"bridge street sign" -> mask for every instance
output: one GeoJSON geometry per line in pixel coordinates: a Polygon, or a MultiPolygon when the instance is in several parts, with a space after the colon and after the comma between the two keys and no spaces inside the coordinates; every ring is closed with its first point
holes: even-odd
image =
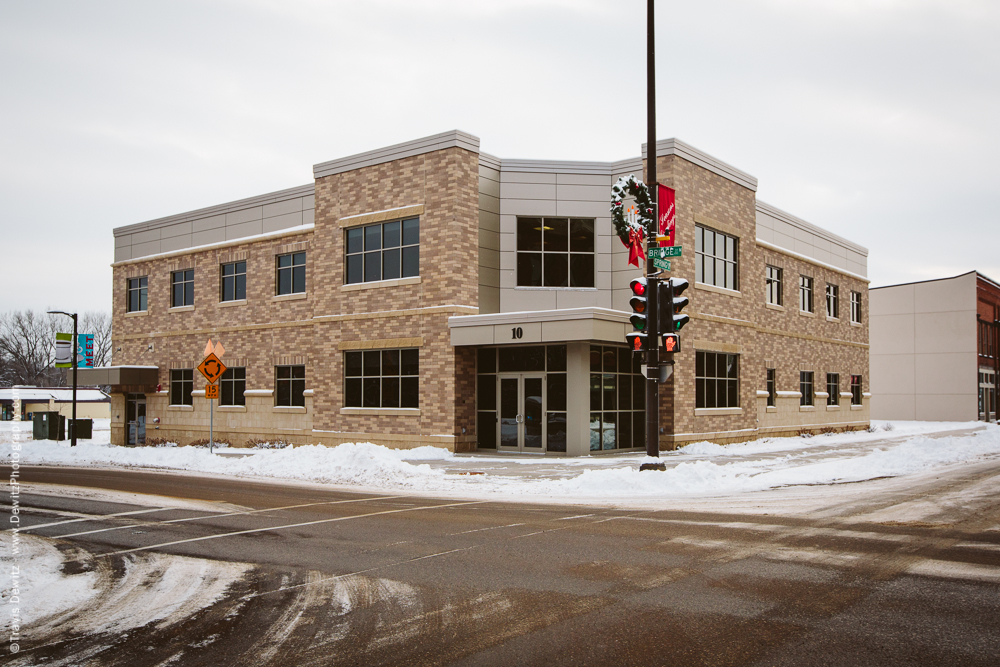
{"type": "Polygon", "coordinates": [[[647,259],[653,260],[658,259],[665,259],[669,257],[678,257],[682,256],[682,246],[670,246],[668,247],[651,247],[647,249],[647,259]]]}

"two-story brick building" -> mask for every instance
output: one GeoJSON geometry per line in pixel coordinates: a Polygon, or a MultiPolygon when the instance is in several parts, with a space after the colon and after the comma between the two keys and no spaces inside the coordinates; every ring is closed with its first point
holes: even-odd
{"type": "MultiPolygon", "coordinates": [[[[115,229],[113,364],[113,408],[112,441],[125,444],[156,436],[184,443],[207,438],[209,413],[197,367],[208,339],[223,342],[227,367],[215,413],[215,434],[238,446],[253,438],[327,444],[365,440],[401,448],[432,444],[464,452],[475,449],[576,455],[644,447],[644,387],[638,361],[625,346],[630,280],[641,273],[627,263],[627,252],[614,235],[609,211],[611,187],[620,176],[643,173],[644,156],[612,163],[497,159],[480,151],[478,138],[455,131],[316,165],[312,184],[115,229]]],[[[737,441],[766,435],[865,427],[868,423],[867,250],[755,199],[756,179],[675,139],[656,143],[659,180],[677,191],[677,243],[684,248],[671,273],[691,281],[689,315],[674,375],[661,390],[661,448],[696,440],[737,441]]]]}

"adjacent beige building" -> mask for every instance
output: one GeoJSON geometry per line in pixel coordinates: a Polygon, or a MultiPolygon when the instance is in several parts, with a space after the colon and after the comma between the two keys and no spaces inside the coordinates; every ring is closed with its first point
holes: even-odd
{"type": "MultiPolygon", "coordinates": [[[[629,281],[639,275],[611,228],[610,189],[619,177],[644,172],[645,155],[612,163],[500,159],[481,152],[476,136],[454,131],[316,165],[312,184],[115,229],[113,362],[119,375],[113,385],[112,442],[136,444],[153,437],[185,443],[207,438],[209,415],[203,380],[196,370],[208,339],[224,343],[226,371],[214,417],[216,436],[238,446],[257,440],[329,444],[364,440],[401,448],[429,444],[451,449],[577,455],[644,448],[644,383],[637,358],[627,349],[629,281]]],[[[666,449],[697,440],[733,441],[806,431],[862,428],[868,426],[867,250],[756,199],[757,179],[676,139],[656,144],[659,180],[677,191],[677,243],[684,248],[671,273],[691,281],[689,315],[673,376],[662,388],[660,447],[666,449]]]]}

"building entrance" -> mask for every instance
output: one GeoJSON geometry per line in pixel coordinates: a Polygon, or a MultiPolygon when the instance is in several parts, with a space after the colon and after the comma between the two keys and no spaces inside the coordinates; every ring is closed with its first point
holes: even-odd
{"type": "Polygon", "coordinates": [[[146,438],[146,398],[144,394],[126,394],[126,418],[127,442],[129,446],[144,445],[146,438]]]}
{"type": "Polygon", "coordinates": [[[540,453],[545,451],[545,384],[543,375],[513,374],[500,374],[498,378],[498,436],[499,449],[503,451],[532,452],[540,453]]]}

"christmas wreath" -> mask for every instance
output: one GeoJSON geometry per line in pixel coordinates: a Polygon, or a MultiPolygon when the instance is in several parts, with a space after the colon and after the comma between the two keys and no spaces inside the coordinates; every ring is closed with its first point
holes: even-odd
{"type": "Polygon", "coordinates": [[[616,235],[629,250],[629,264],[641,267],[640,260],[643,256],[641,241],[645,238],[647,230],[654,224],[654,211],[648,187],[632,175],[621,177],[612,188],[612,199],[611,212],[616,235]],[[635,197],[635,207],[626,208],[622,200],[627,196],[635,197]]]}

